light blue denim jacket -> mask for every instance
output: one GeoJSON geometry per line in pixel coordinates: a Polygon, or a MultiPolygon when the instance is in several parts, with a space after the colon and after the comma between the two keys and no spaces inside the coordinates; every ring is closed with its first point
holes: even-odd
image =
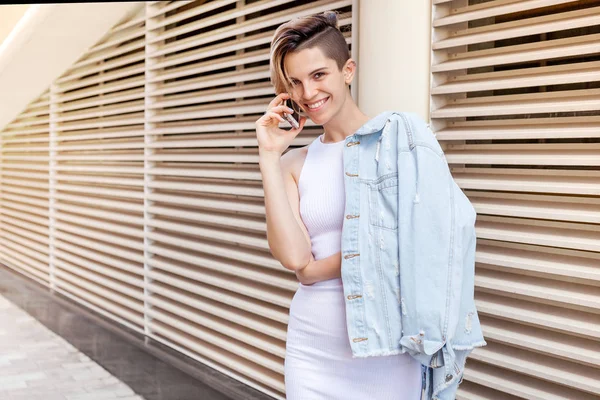
{"type": "Polygon", "coordinates": [[[475,223],[476,211],[452,177],[443,151],[429,127],[416,113],[383,112],[346,138],[343,152],[345,175],[345,216],[342,232],[342,278],[346,303],[347,326],[353,357],[394,355],[407,352],[422,364],[422,383],[427,399],[454,400],[457,389],[462,380],[466,358],[473,348],[487,345],[484,339],[474,301],[475,223]]]}

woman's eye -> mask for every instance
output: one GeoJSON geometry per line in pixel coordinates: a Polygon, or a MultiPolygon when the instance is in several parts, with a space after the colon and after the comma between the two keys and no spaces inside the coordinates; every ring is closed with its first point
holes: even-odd
{"type": "Polygon", "coordinates": [[[318,79],[323,75],[325,74],[321,72],[319,72],[315,74],[314,77],[318,79]]]}

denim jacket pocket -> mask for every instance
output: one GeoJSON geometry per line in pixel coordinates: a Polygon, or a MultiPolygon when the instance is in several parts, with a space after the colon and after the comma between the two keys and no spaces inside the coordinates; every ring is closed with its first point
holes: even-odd
{"type": "Polygon", "coordinates": [[[393,173],[385,176],[373,182],[369,182],[369,220],[371,225],[387,229],[394,230],[398,229],[398,181],[397,174],[393,173]]]}

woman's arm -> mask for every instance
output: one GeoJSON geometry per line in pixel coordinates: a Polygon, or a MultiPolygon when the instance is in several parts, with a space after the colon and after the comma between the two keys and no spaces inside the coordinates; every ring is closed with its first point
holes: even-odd
{"type": "Polygon", "coordinates": [[[296,276],[301,283],[305,285],[310,285],[317,282],[341,277],[341,251],[323,259],[316,260],[311,256],[311,261],[303,268],[299,270],[296,270],[296,276]]]}
{"type": "Polygon", "coordinates": [[[311,249],[311,241],[307,240],[303,230],[303,224],[299,215],[299,199],[297,185],[292,174],[294,163],[300,158],[295,155],[302,154],[296,149],[291,150],[284,154],[298,134],[302,131],[307,118],[301,117],[297,128],[285,130],[279,128],[279,123],[287,123],[282,115],[294,111],[284,103],[291,95],[287,93],[279,93],[269,104],[265,113],[255,122],[259,156],[259,164],[264,192],[268,244],[272,255],[287,269],[294,270],[301,268],[310,261],[311,249]]]}
{"type": "Polygon", "coordinates": [[[289,151],[282,156],[274,155],[267,152],[260,152],[259,162],[264,191],[266,214],[268,244],[272,255],[286,268],[294,271],[302,268],[308,264],[312,256],[310,239],[299,213],[299,195],[297,185],[291,172],[293,164],[298,156],[297,149],[289,151]]]}

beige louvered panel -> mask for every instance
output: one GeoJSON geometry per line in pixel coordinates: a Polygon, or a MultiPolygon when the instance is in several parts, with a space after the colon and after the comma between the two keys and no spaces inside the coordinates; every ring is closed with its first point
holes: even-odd
{"type": "MultiPolygon", "coordinates": [[[[340,19],[347,41],[351,46],[352,1],[321,0],[299,5],[292,1],[224,1],[178,4],[158,3],[147,7],[148,48],[146,87],[146,171],[147,187],[146,224],[149,243],[147,265],[151,279],[148,302],[150,335],[276,398],[284,399],[283,364],[288,309],[297,285],[296,277],[271,257],[266,240],[263,196],[254,123],[264,111],[274,95],[269,79],[269,45],[274,31],[279,24],[295,17],[332,9],[340,12],[340,19]]],[[[310,124],[295,141],[293,146],[306,145],[323,131],[310,124]]]]}
{"type": "MultiPolygon", "coordinates": [[[[572,2],[572,11],[554,12],[549,9],[545,15],[520,19],[508,20],[504,22],[497,21],[494,24],[476,27],[469,27],[465,29],[456,29],[446,38],[434,42],[432,46],[434,50],[444,49],[478,43],[490,42],[505,39],[519,38],[527,35],[542,34],[564,30],[591,27],[600,24],[600,7],[584,7],[587,9],[579,9],[577,2],[572,2]]],[[[536,8],[541,8],[536,5],[544,2],[530,1],[529,5],[536,8]]]]}
{"type": "Polygon", "coordinates": [[[447,163],[464,164],[493,164],[516,165],[592,166],[600,166],[600,143],[594,144],[587,143],[567,144],[547,144],[542,143],[538,144],[517,144],[503,145],[499,144],[473,145],[447,145],[446,150],[447,163]]]}
{"type": "Polygon", "coordinates": [[[249,358],[259,358],[260,354],[253,352],[250,346],[239,346],[233,348],[234,352],[229,351],[227,344],[231,344],[231,340],[220,342],[220,346],[197,338],[201,335],[188,329],[177,322],[170,322],[166,324],[156,318],[151,325],[152,331],[150,335],[153,339],[166,344],[188,356],[197,359],[201,357],[205,364],[220,371],[230,371],[229,375],[250,386],[257,388],[264,387],[263,392],[276,398],[281,398],[279,393],[284,390],[284,385],[280,380],[279,373],[259,365],[254,361],[249,360],[249,358]],[[235,352],[244,350],[241,356],[235,352]]]}
{"type": "MultiPolygon", "coordinates": [[[[169,278],[170,274],[158,273],[157,270],[170,272],[191,280],[193,285],[204,284],[210,285],[216,288],[227,288],[227,296],[218,297],[220,301],[237,294],[244,296],[244,304],[237,302],[235,306],[242,309],[258,302],[260,307],[256,305],[252,306],[252,312],[258,312],[265,317],[279,321],[287,322],[287,312],[283,309],[271,309],[273,305],[285,307],[289,307],[293,295],[284,289],[272,288],[268,291],[266,285],[259,281],[240,278],[234,275],[219,274],[218,269],[199,268],[188,262],[174,260],[158,256],[147,262],[154,268],[149,274],[158,281],[166,282],[173,286],[180,287],[184,289],[198,291],[191,286],[183,286],[182,279],[169,278]]],[[[218,261],[206,258],[201,260],[206,265],[224,265],[218,261]]]]}
{"type": "Polygon", "coordinates": [[[130,56],[126,56],[120,57],[114,60],[103,62],[96,66],[87,68],[82,68],[76,72],[72,69],[67,75],[55,81],[58,85],[66,82],[70,82],[81,78],[87,75],[98,73],[106,69],[119,67],[141,61],[145,59],[145,54],[137,52],[130,56]]]}
{"type": "Polygon", "coordinates": [[[600,48],[600,34],[589,34],[579,37],[570,37],[562,39],[557,39],[547,42],[538,42],[515,45],[508,48],[504,47],[476,50],[463,53],[451,53],[437,64],[432,65],[432,72],[456,71],[467,68],[472,68],[490,66],[503,63],[507,64],[520,62],[535,61],[539,59],[550,59],[554,58],[586,55],[590,55],[598,52],[600,48]]]}
{"type": "Polygon", "coordinates": [[[49,256],[49,189],[48,185],[49,175],[49,113],[48,93],[44,93],[30,104],[20,115],[0,132],[0,263],[5,265],[45,285],[49,285],[50,279],[49,256]]]}
{"type": "Polygon", "coordinates": [[[521,114],[528,114],[571,112],[592,112],[600,108],[600,89],[587,89],[585,90],[576,90],[547,93],[523,94],[499,96],[491,96],[454,100],[452,104],[444,107],[432,113],[431,118],[437,118],[483,117],[491,115],[498,116],[521,114]]]}
{"type": "Polygon", "coordinates": [[[484,2],[480,4],[475,4],[455,9],[449,16],[436,19],[433,24],[433,27],[439,27],[472,21],[473,20],[493,17],[515,12],[531,10],[531,9],[545,7],[577,1],[578,0],[503,0],[499,1],[494,1],[484,2]]]}
{"type": "Polygon", "coordinates": [[[473,358],[468,358],[469,367],[465,372],[465,378],[456,397],[457,400],[494,400],[498,399],[507,400],[525,399],[564,400],[596,400],[597,396],[551,382],[538,379],[524,374],[503,369],[492,363],[485,363],[473,358]],[[504,390],[496,390],[502,388],[504,390]]]}
{"type": "MultiPolygon", "coordinates": [[[[292,18],[334,9],[340,13],[340,24],[352,52],[353,0],[319,0],[301,4],[287,0],[278,2],[266,1],[220,0],[205,2],[147,2],[137,15],[112,28],[18,117],[0,135],[0,261],[121,324],[143,333],[276,398],[284,399],[283,368],[288,311],[297,283],[295,276],[271,257],[266,239],[263,196],[254,123],[274,95],[268,76],[269,44],[276,26],[292,18]]],[[[322,130],[309,122],[293,146],[308,145],[322,130]]],[[[550,80],[561,71],[549,71],[550,80]]]]}
{"type": "Polygon", "coordinates": [[[544,248],[523,244],[514,244],[509,253],[506,247],[493,246],[499,242],[481,239],[479,248],[476,258],[482,268],[513,273],[519,273],[533,277],[542,277],[563,282],[569,282],[596,286],[600,286],[600,272],[597,267],[598,259],[588,259],[574,255],[562,254],[564,255],[544,253],[544,248]]]}
{"type": "Polygon", "coordinates": [[[138,25],[143,25],[146,19],[145,10],[144,6],[139,8],[137,16],[115,26],[109,30],[105,36],[110,37],[114,34],[122,32],[128,29],[138,25]]]}
{"type": "Polygon", "coordinates": [[[599,396],[600,392],[595,368],[591,368],[575,363],[561,361],[559,359],[542,354],[530,352],[526,352],[513,346],[504,345],[492,340],[490,344],[473,355],[474,359],[527,375],[552,382],[560,381],[561,385],[599,396]]]}
{"type": "Polygon", "coordinates": [[[600,80],[600,62],[585,62],[579,63],[546,67],[539,67],[523,70],[500,72],[494,72],[477,74],[474,79],[467,75],[456,77],[452,82],[433,89],[431,94],[448,94],[512,88],[517,86],[522,87],[532,87],[544,85],[552,85],[587,82],[600,80]]]}
{"type": "MultiPolygon", "coordinates": [[[[232,246],[226,246],[202,240],[198,242],[194,247],[209,254],[206,255],[198,254],[189,250],[176,251],[172,246],[161,246],[155,245],[153,253],[193,264],[204,262],[203,267],[210,270],[222,271],[231,275],[244,277],[250,280],[257,280],[278,287],[292,289],[295,285],[288,272],[279,272],[278,264],[267,256],[257,251],[249,251],[245,252],[232,246]]],[[[152,232],[151,237],[156,241],[161,241],[173,245],[190,245],[186,239],[172,235],[160,234],[152,232]]]]}
{"type": "MultiPolygon", "coordinates": [[[[269,356],[277,356],[281,358],[285,357],[285,343],[270,337],[264,334],[260,330],[252,330],[240,325],[238,320],[236,323],[231,322],[226,319],[227,316],[219,314],[218,316],[208,314],[194,307],[189,307],[176,302],[172,302],[165,298],[155,293],[151,300],[152,305],[163,310],[168,311],[171,316],[164,318],[172,319],[176,316],[182,317],[190,322],[186,322],[191,329],[202,330],[201,335],[211,339],[214,343],[218,343],[222,338],[227,339],[233,339],[238,343],[252,346],[264,353],[263,364],[281,372],[282,366],[278,365],[280,361],[275,359],[275,364],[271,364],[275,358],[269,356]]],[[[156,320],[161,318],[155,315],[156,320]]]]}
{"type": "Polygon", "coordinates": [[[229,321],[279,339],[285,340],[286,336],[285,325],[277,320],[273,321],[272,318],[280,318],[287,323],[287,313],[282,309],[268,305],[257,300],[252,300],[218,288],[213,288],[188,279],[177,278],[164,274],[153,274],[154,278],[162,277],[169,286],[162,287],[159,283],[153,289],[155,293],[182,304],[186,304],[209,314],[223,318],[229,321]],[[208,298],[207,295],[217,297],[208,298]],[[178,288],[187,289],[187,292],[178,288]]]}
{"type": "MultiPolygon", "coordinates": [[[[153,6],[147,10],[147,14],[146,15],[148,19],[154,17],[159,16],[168,12],[187,5],[193,2],[195,0],[181,0],[179,1],[170,1],[172,2],[164,1],[154,1],[148,2],[153,6]]],[[[214,3],[218,4],[217,2],[214,3]]]]}
{"type": "Polygon", "coordinates": [[[498,120],[454,121],[449,126],[442,128],[436,132],[436,136],[439,141],[484,139],[550,139],[569,138],[573,139],[580,138],[600,138],[600,116],[591,116],[584,119],[573,117],[539,118],[523,120],[508,120],[504,119],[498,120]]]}
{"type": "MultiPolygon", "coordinates": [[[[192,49],[197,46],[204,45],[226,39],[235,40],[236,36],[243,35],[247,35],[251,32],[267,28],[273,28],[272,31],[280,24],[298,16],[307,15],[328,10],[338,10],[340,9],[349,11],[349,7],[353,2],[349,0],[321,0],[295,7],[291,4],[289,9],[268,13],[269,10],[263,11],[263,15],[246,21],[242,20],[236,23],[236,17],[220,24],[226,25],[216,29],[206,30],[206,27],[200,26],[205,29],[203,33],[201,29],[197,34],[171,42],[167,41],[160,49],[149,54],[152,57],[158,57],[164,55],[171,54],[179,51],[192,49]]],[[[341,25],[347,25],[351,23],[350,19],[341,15],[340,22],[341,25]]],[[[230,4],[229,7],[224,7],[222,12],[226,12],[231,11],[232,7],[236,9],[236,4],[230,4]]],[[[159,41],[161,36],[159,35],[151,40],[159,41]]],[[[277,6],[279,4],[269,3],[271,7],[277,6]]],[[[253,5],[245,5],[246,9],[249,9],[253,5]]],[[[195,29],[194,25],[189,25],[195,29]]]]}
{"type": "MultiPolygon", "coordinates": [[[[600,172],[589,170],[571,170],[525,169],[515,168],[511,169],[491,168],[452,168],[452,173],[459,186],[464,189],[493,190],[499,190],[532,193],[542,193],[596,196],[600,195],[600,172]]],[[[585,196],[582,200],[586,200],[585,196]]]]}
{"type": "Polygon", "coordinates": [[[505,240],[511,234],[517,234],[517,232],[522,232],[522,238],[511,240],[518,243],[528,243],[589,251],[600,251],[600,232],[594,224],[585,224],[535,220],[530,221],[518,218],[499,217],[484,215],[478,218],[477,226],[478,234],[486,238],[492,238],[495,240],[505,240]]]}
{"type": "Polygon", "coordinates": [[[136,330],[143,330],[144,317],[143,240],[144,131],[145,25],[143,17],[137,16],[106,35],[99,43],[88,50],[77,63],[55,82],[52,91],[53,121],[55,125],[54,190],[54,264],[57,288],[62,292],[93,305],[98,310],[120,321],[125,321],[136,330]]]}
{"type": "MultiPolygon", "coordinates": [[[[97,70],[98,63],[110,62],[119,57],[125,57],[133,53],[142,52],[143,55],[145,43],[145,37],[142,35],[135,39],[130,41],[119,41],[117,45],[97,51],[90,51],[87,55],[83,56],[81,60],[76,63],[56,81],[57,84],[71,80],[66,78],[72,71],[75,75],[83,72],[84,67],[89,69],[84,71],[87,72],[96,68],[96,72],[105,71],[104,69],[97,70]]],[[[144,31],[144,21],[139,22],[141,23],[129,27],[128,30],[137,34],[144,31]]]]}
{"type": "Polygon", "coordinates": [[[593,366],[600,361],[600,345],[597,341],[586,339],[579,337],[566,336],[555,332],[544,332],[544,336],[540,337],[537,330],[531,327],[485,318],[486,332],[487,336],[495,341],[509,345],[512,343],[519,343],[521,347],[529,350],[547,353],[556,356],[574,363],[593,366]]]}
{"type": "Polygon", "coordinates": [[[590,399],[600,397],[600,247],[600,74],[600,1],[524,0],[455,0],[451,2],[433,2],[433,17],[431,126],[444,150],[454,178],[470,199],[478,214],[476,225],[477,238],[475,298],[488,347],[474,350],[468,361],[463,384],[459,388],[457,399],[493,399],[516,398],[539,399],[590,399]]]}
{"type": "Polygon", "coordinates": [[[565,335],[574,330],[579,334],[575,337],[584,337],[597,342],[600,337],[600,318],[597,314],[593,314],[573,309],[566,313],[563,307],[543,303],[527,302],[514,298],[506,298],[504,293],[492,294],[492,291],[478,293],[476,301],[478,312],[481,306],[481,312],[484,317],[497,318],[501,320],[508,320],[546,330],[559,332],[565,335]]]}
{"type": "Polygon", "coordinates": [[[497,293],[508,294],[515,298],[520,299],[563,307],[567,309],[573,309],[593,313],[597,311],[600,298],[598,286],[588,286],[567,282],[559,282],[542,278],[536,277],[525,276],[521,274],[510,274],[500,271],[484,270],[483,268],[477,271],[479,275],[475,280],[479,290],[497,293]]]}
{"type": "Polygon", "coordinates": [[[478,213],[522,217],[529,217],[588,223],[600,223],[600,199],[594,198],[586,199],[563,196],[554,196],[519,194],[500,192],[487,192],[465,191],[478,213]]]}

